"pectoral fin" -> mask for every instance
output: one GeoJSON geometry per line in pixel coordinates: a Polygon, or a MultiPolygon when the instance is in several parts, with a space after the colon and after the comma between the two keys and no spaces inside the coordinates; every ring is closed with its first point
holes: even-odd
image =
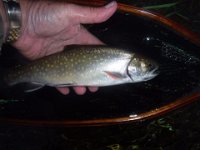
{"type": "Polygon", "coordinates": [[[112,78],[117,80],[122,79],[127,77],[123,74],[118,72],[117,72],[104,71],[108,76],[112,78]]]}

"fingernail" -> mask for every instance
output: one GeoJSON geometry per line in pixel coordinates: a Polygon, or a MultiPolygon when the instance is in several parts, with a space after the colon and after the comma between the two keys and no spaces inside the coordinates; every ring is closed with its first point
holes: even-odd
{"type": "Polygon", "coordinates": [[[105,4],[105,8],[109,8],[113,6],[113,5],[117,2],[113,1],[111,2],[106,5],[105,4]]]}

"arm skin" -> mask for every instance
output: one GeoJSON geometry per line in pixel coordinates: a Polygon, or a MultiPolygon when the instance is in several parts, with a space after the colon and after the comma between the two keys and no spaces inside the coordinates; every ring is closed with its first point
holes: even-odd
{"type": "MultiPolygon", "coordinates": [[[[102,42],[86,30],[81,24],[89,24],[100,23],[105,21],[111,17],[117,8],[117,3],[114,1],[105,6],[96,8],[97,7],[90,7],[80,6],[64,2],[60,2],[43,0],[38,1],[32,0],[20,0],[20,4],[22,13],[22,26],[21,30],[20,37],[13,45],[15,47],[19,50],[21,54],[30,59],[35,59],[58,52],[63,50],[64,46],[72,44],[103,44],[102,42]]],[[[74,87],[75,92],[79,95],[83,95],[86,91],[86,87],[74,87]]],[[[57,88],[63,94],[69,94],[69,88],[57,88]]],[[[97,91],[98,87],[88,87],[89,91],[93,92],[97,91]]]]}

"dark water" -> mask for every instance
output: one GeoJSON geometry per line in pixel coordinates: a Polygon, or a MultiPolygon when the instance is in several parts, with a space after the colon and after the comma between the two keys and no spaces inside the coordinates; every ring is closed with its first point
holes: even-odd
{"type": "MultiPolygon", "coordinates": [[[[67,119],[76,120],[110,118],[127,117],[131,115],[139,114],[145,112],[158,108],[185,96],[189,96],[199,91],[199,82],[198,78],[199,74],[200,54],[199,47],[175,32],[156,22],[149,19],[135,16],[128,13],[116,13],[108,22],[97,25],[86,26],[90,31],[108,45],[127,48],[134,51],[147,55],[156,61],[160,65],[159,76],[150,81],[136,84],[129,84],[117,86],[101,88],[98,92],[94,94],[88,93],[84,96],[79,96],[72,94],[64,96],[59,93],[53,88],[47,88],[31,93],[24,93],[20,87],[5,90],[1,95],[1,99],[15,99],[19,101],[18,103],[9,103],[4,105],[4,109],[0,110],[0,117],[6,117],[39,120],[69,120],[67,119]]],[[[5,52],[1,60],[4,67],[11,62],[15,65],[22,62],[22,58],[10,50],[9,47],[4,47],[5,52]]]]}

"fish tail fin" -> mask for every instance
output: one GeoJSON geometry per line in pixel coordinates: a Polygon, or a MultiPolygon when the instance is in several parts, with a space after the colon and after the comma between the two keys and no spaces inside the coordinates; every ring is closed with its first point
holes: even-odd
{"type": "Polygon", "coordinates": [[[14,89],[12,90],[22,91],[26,93],[32,92],[37,90],[43,87],[44,87],[44,85],[37,83],[25,83],[27,82],[16,84],[11,82],[10,84],[7,78],[7,74],[8,70],[7,72],[6,69],[0,67],[0,91],[6,90],[10,90],[14,89]]]}
{"type": "Polygon", "coordinates": [[[5,47],[3,48],[7,50],[3,51],[1,52],[3,52],[0,56],[0,92],[5,89],[6,90],[10,91],[14,90],[26,92],[33,91],[40,88],[42,86],[40,85],[25,83],[19,83],[18,84],[17,79],[19,77],[14,75],[18,69],[18,67],[23,66],[30,63],[31,61],[26,58],[22,55],[14,48],[9,45],[4,45],[5,47]],[[10,77],[8,76],[11,75],[10,77]]]}

